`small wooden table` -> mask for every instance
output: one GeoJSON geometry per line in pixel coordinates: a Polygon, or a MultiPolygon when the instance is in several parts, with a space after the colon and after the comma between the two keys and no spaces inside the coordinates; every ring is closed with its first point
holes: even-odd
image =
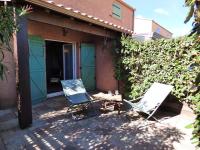
{"type": "Polygon", "coordinates": [[[121,110],[122,104],[122,99],[121,95],[114,95],[102,93],[97,93],[99,94],[92,95],[96,98],[94,99],[98,99],[98,98],[103,100],[102,106],[101,110],[105,111],[107,110],[111,110],[111,108],[114,110],[118,111],[118,113],[119,115],[121,110]]]}

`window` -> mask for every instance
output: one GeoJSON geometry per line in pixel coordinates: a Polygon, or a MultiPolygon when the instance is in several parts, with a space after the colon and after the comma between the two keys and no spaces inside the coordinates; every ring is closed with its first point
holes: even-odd
{"type": "Polygon", "coordinates": [[[160,34],[161,29],[158,27],[155,32],[159,34],[160,34]]]}
{"type": "Polygon", "coordinates": [[[113,3],[112,6],[112,16],[114,16],[116,18],[121,19],[122,15],[121,17],[121,6],[118,4],[117,3],[113,3]]]}

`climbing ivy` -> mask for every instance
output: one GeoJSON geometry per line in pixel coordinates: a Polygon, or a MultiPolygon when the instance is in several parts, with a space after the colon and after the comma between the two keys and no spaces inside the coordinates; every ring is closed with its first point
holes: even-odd
{"type": "MultiPolygon", "coordinates": [[[[136,41],[130,37],[122,36],[121,41],[122,48],[116,51],[116,55],[120,56],[117,63],[115,74],[118,80],[123,80],[124,83],[127,84],[125,90],[125,95],[131,98],[135,99],[143,95],[153,82],[158,82],[166,84],[169,84],[174,86],[172,93],[178,98],[183,101],[185,101],[198,110],[197,113],[199,112],[200,98],[200,46],[198,37],[194,35],[189,37],[183,37],[175,39],[162,39],[153,41],[153,40],[142,42],[136,41]]],[[[194,134],[194,138],[199,139],[199,126],[200,122],[199,118],[195,124],[194,134]]]]}
{"type": "Polygon", "coordinates": [[[17,21],[18,21],[18,19],[28,13],[31,9],[32,8],[28,6],[20,8],[16,8],[13,6],[8,5],[10,6],[5,5],[7,6],[0,6],[0,79],[2,80],[4,76],[5,72],[7,69],[4,63],[3,64],[4,57],[4,53],[5,51],[9,51],[12,52],[12,50],[10,46],[11,39],[13,38],[13,34],[19,29],[17,21]]]}
{"type": "MultiPolygon", "coordinates": [[[[200,71],[200,45],[196,43],[193,37],[188,37],[173,39],[168,40],[164,39],[154,41],[140,42],[133,39],[129,37],[122,36],[122,49],[117,53],[120,53],[121,57],[119,61],[123,66],[125,71],[129,73],[128,81],[132,82],[130,97],[132,98],[136,98],[144,94],[147,88],[154,82],[160,82],[173,85],[174,87],[173,94],[179,98],[187,101],[191,100],[195,101],[194,93],[198,91],[199,85],[199,79],[196,77],[200,78],[199,69],[200,71]]],[[[116,74],[119,79],[122,75],[117,72],[121,72],[117,69],[116,74]]]]}
{"type": "Polygon", "coordinates": [[[190,34],[191,34],[191,35],[196,33],[199,34],[200,34],[200,1],[198,0],[185,0],[185,5],[188,9],[189,7],[189,11],[184,22],[185,23],[189,22],[191,19],[195,19],[193,21],[193,27],[190,34]]]}
{"type": "MultiPolygon", "coordinates": [[[[185,6],[189,8],[189,12],[185,20],[185,24],[186,23],[190,20],[193,19],[193,27],[190,34],[191,35],[195,34],[200,35],[200,1],[198,0],[185,0],[185,6]]],[[[193,125],[194,132],[193,133],[193,139],[197,141],[196,142],[199,148],[200,146],[200,101],[199,103],[198,101],[197,106],[195,111],[197,116],[196,115],[196,120],[193,125]]],[[[200,41],[200,36],[198,37],[199,39],[200,41]]],[[[200,100],[200,97],[199,98],[200,100]]]]}

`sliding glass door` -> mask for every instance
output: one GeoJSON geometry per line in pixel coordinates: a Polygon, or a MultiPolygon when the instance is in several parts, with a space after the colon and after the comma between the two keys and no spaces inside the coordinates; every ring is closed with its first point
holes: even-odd
{"type": "Polygon", "coordinates": [[[64,80],[67,80],[76,78],[76,62],[75,64],[76,60],[75,62],[76,58],[75,47],[74,45],[70,43],[71,44],[64,44],[63,47],[63,64],[64,70],[63,68],[64,72],[64,80]]]}

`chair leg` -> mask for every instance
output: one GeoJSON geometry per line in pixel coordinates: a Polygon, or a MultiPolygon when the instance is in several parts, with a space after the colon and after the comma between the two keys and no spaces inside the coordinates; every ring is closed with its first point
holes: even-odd
{"type": "MultiPolygon", "coordinates": [[[[70,109],[72,109],[73,106],[69,106],[67,109],[66,113],[68,113],[70,109]]],[[[73,112],[71,110],[70,114],[73,119],[74,117],[73,112]]]]}
{"type": "MultiPolygon", "coordinates": [[[[66,113],[68,113],[71,108],[70,114],[73,120],[78,120],[78,118],[74,115],[72,111],[73,105],[72,105],[68,107],[66,113]]],[[[91,104],[94,109],[93,103],[91,102],[88,103],[79,105],[80,106],[76,106],[78,107],[82,106],[84,110],[86,108],[87,110],[87,107],[91,104]]]]}
{"type": "Polygon", "coordinates": [[[146,120],[147,120],[152,117],[155,121],[160,122],[156,117],[150,116],[145,119],[146,120]]]}
{"type": "Polygon", "coordinates": [[[91,102],[87,104],[92,106],[92,110],[93,108],[95,111],[95,107],[93,103],[94,102],[91,102]]]}
{"type": "Polygon", "coordinates": [[[68,107],[66,113],[68,113],[68,112],[70,108],[71,107],[68,107]]]}
{"type": "MultiPolygon", "coordinates": [[[[71,113],[70,111],[72,120],[78,120],[78,119],[74,114],[72,110],[71,113]]],[[[68,110],[71,108],[73,108],[73,106],[70,106],[68,110]]]]}
{"type": "Polygon", "coordinates": [[[83,109],[82,110],[86,109],[84,110],[87,110],[89,105],[91,104],[92,106],[92,103],[86,103],[88,104],[83,104],[82,107],[83,109]]]}
{"type": "Polygon", "coordinates": [[[121,108],[121,103],[119,102],[115,102],[114,106],[114,110],[117,110],[118,112],[118,116],[120,114],[121,108]]]}
{"type": "Polygon", "coordinates": [[[150,115],[144,120],[147,120],[152,117],[154,120],[160,123],[161,123],[157,118],[152,115],[150,115]]]}

